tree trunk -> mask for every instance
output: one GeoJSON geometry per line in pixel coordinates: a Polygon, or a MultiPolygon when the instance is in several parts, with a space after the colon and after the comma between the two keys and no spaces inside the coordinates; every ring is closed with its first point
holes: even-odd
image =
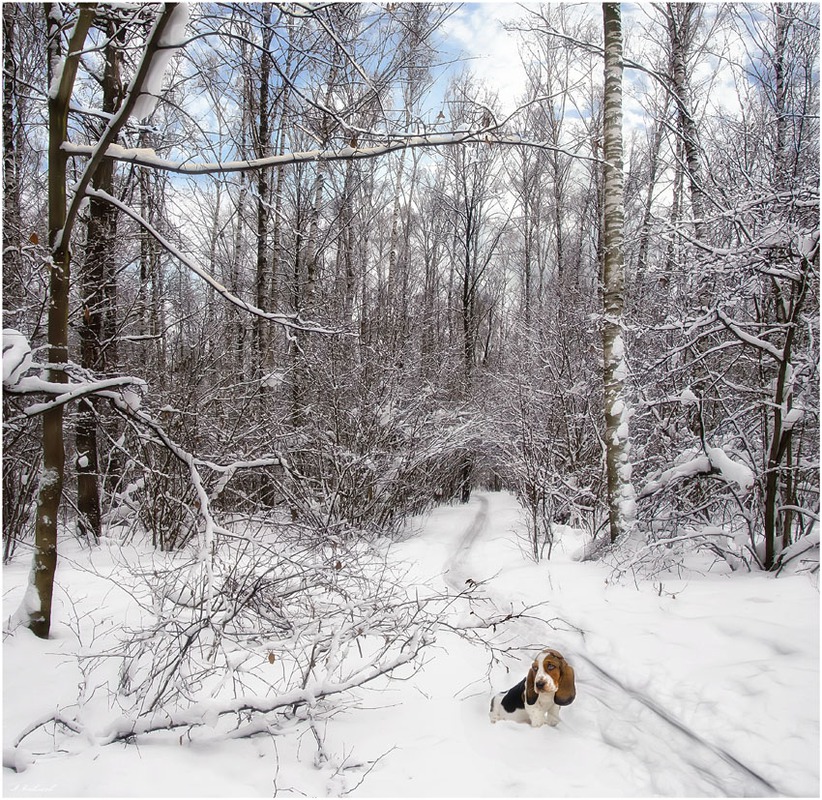
{"type": "MultiPolygon", "coordinates": [[[[17,8],[16,4],[9,4],[2,10],[3,44],[3,65],[4,69],[3,84],[3,189],[4,195],[2,237],[4,273],[18,276],[20,268],[20,251],[22,236],[20,217],[20,192],[18,168],[18,156],[16,145],[17,120],[15,120],[16,70],[14,48],[17,8]]],[[[8,303],[3,304],[8,308],[12,304],[8,303]]]]}
{"type": "MultiPolygon", "coordinates": [[[[67,157],[62,147],[68,139],[68,118],[73,87],[85,41],[95,16],[94,5],[81,5],[65,57],[61,59],[60,36],[64,21],[58,4],[46,3],[44,7],[48,46],[49,83],[48,108],[48,214],[50,257],[48,326],[49,360],[48,379],[55,383],[67,383],[69,294],[70,284],[70,244],[73,226],[76,221],[90,181],[102,162],[108,145],[113,142],[137,102],[138,91],[131,92],[126,105],[108,123],[94,153],[74,186],[72,203],[67,202],[67,157]]],[[[63,404],[55,404],[43,412],[43,459],[38,492],[32,572],[30,587],[16,616],[24,621],[38,637],[47,638],[50,630],[52,594],[57,560],[57,520],[64,479],[65,453],[63,437],[63,404]]],[[[160,12],[133,83],[140,89],[144,86],[166,27],[180,4],[166,4],[160,12]]]]}
{"type": "Polygon", "coordinates": [[[774,82],[774,99],[776,123],[776,138],[774,160],[774,186],[781,191],[788,183],[789,179],[787,165],[788,116],[787,112],[786,59],[788,35],[791,23],[787,15],[788,11],[782,3],[775,3],[773,7],[775,35],[775,42],[773,58],[774,82]]]}
{"type": "MultiPolygon", "coordinates": [[[[642,221],[639,234],[639,247],[636,265],[635,286],[642,287],[648,264],[648,256],[653,218],[653,207],[654,197],[656,193],[659,168],[659,154],[663,137],[664,121],[667,117],[669,106],[669,101],[667,93],[658,119],[654,123],[649,144],[649,170],[648,183],[645,195],[642,221]]],[[[635,298],[635,302],[640,302],[640,298],[635,298]]]]}
{"type": "MultiPolygon", "coordinates": [[[[272,37],[271,16],[271,4],[263,4],[262,11],[262,41],[259,67],[258,122],[256,133],[255,152],[256,158],[264,158],[271,153],[269,84],[272,60],[270,50],[272,37]]],[[[266,309],[269,301],[271,279],[268,261],[269,180],[269,169],[263,168],[257,172],[256,282],[255,301],[258,308],[266,309]]],[[[268,345],[268,322],[256,316],[253,321],[253,339],[255,355],[255,363],[252,368],[259,374],[265,373],[268,345]]]]}
{"type": "Polygon", "coordinates": [[[634,492],[631,480],[629,417],[624,384],[627,372],[622,326],[625,284],[623,250],[624,204],[622,138],[622,41],[620,4],[616,3],[603,3],[603,14],[605,51],[604,127],[603,140],[604,175],[602,256],[603,262],[603,331],[605,436],[606,466],[610,535],[612,543],[630,530],[634,520],[634,492]]]}
{"type": "MultiPolygon", "coordinates": [[[[98,198],[91,198],[89,204],[86,252],[81,269],[82,305],[82,320],[80,326],[81,364],[85,370],[109,373],[116,367],[116,360],[111,358],[114,325],[106,322],[114,317],[114,309],[110,305],[116,297],[111,285],[115,280],[114,251],[116,239],[117,208],[98,198]]],[[[76,453],[78,530],[81,535],[91,541],[98,541],[101,535],[101,513],[97,432],[97,403],[91,397],[79,401],[75,438],[76,453]]],[[[111,44],[106,48],[103,82],[102,110],[113,115],[119,104],[119,50],[115,43],[117,25],[110,19],[106,32],[111,44]]],[[[92,180],[94,187],[108,193],[113,191],[114,161],[106,160],[100,164],[92,180]]]]}
{"type": "Polygon", "coordinates": [[[699,7],[693,3],[674,4],[668,3],[667,8],[667,20],[671,51],[671,71],[678,114],[680,135],[684,146],[689,184],[689,193],[696,237],[701,238],[703,232],[704,210],[704,187],[699,142],[696,123],[693,116],[693,103],[687,64],[688,57],[699,7]]]}
{"type": "MultiPolygon", "coordinates": [[[[94,8],[86,6],[81,9],[70,40],[69,49],[59,75],[49,75],[51,85],[58,80],[56,90],[50,93],[48,101],[49,138],[48,205],[49,242],[51,250],[51,260],[49,264],[48,350],[48,380],[64,384],[68,380],[64,368],[68,361],[68,327],[70,268],[69,243],[64,235],[67,215],[66,175],[67,159],[61,148],[67,137],[69,105],[81,51],[94,17],[94,8]]],[[[58,514],[64,479],[65,455],[63,432],[63,404],[52,407],[43,413],[42,464],[38,493],[31,584],[21,611],[29,628],[40,638],[47,638],[50,630],[53,587],[57,561],[57,534],[58,514]]],[[[62,21],[58,4],[46,3],[45,8],[50,70],[60,63],[60,29],[62,21]]]]}

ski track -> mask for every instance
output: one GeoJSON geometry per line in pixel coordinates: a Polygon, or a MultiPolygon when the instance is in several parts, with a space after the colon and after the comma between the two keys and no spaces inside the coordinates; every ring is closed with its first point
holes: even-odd
{"type": "MultiPolygon", "coordinates": [[[[732,796],[765,796],[784,795],[781,790],[725,749],[706,740],[657,701],[643,692],[629,686],[582,651],[584,635],[582,627],[576,625],[564,609],[557,609],[554,602],[552,612],[580,632],[578,649],[569,656],[572,661],[581,660],[591,667],[600,680],[593,693],[599,720],[599,738],[604,744],[625,752],[641,762],[660,794],[671,794],[670,777],[672,772],[692,773],[693,783],[679,787],[676,792],[732,796]],[[661,770],[668,774],[660,783],[654,778],[661,770]],[[647,739],[647,744],[638,743],[637,737],[647,739]]],[[[489,502],[486,496],[477,493],[472,499],[479,501],[479,508],[451,551],[443,569],[443,579],[453,590],[464,591],[472,550],[489,527],[489,502]]],[[[546,640],[540,639],[537,623],[517,620],[514,626],[520,628],[520,638],[532,643],[546,640]]],[[[489,598],[499,613],[506,614],[505,604],[491,594],[489,598]]]]}

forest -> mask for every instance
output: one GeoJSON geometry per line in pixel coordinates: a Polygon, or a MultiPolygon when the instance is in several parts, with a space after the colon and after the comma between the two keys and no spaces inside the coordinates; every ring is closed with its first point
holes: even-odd
{"type": "MultiPolygon", "coordinates": [[[[407,541],[410,520],[506,492],[516,501],[524,560],[549,570],[568,536],[581,543],[577,561],[617,565],[614,575],[658,581],[710,561],[730,576],[766,575],[774,593],[791,574],[819,575],[819,6],[813,3],[462,4],[415,2],[3,3],[3,566],[31,573],[4,602],[4,638],[23,628],[46,642],[67,623],[83,642],[84,614],[66,623],[77,597],[60,585],[61,560],[92,565],[105,552],[140,616],[128,618],[129,635],[79,657],[81,712],[102,685],[117,713],[94,735],[100,745],[215,725],[229,738],[253,737],[284,719],[307,719],[322,754],[314,706],[423,661],[452,603],[477,589],[475,579],[419,597],[386,567],[385,547],[407,541]],[[491,17],[518,63],[490,62],[476,41],[491,17]],[[279,682],[260,690],[260,668],[276,664],[279,682]],[[259,665],[240,678],[238,665],[253,654],[259,665]]],[[[58,711],[25,723],[3,765],[23,771],[22,745],[39,737],[77,737],[91,727],[90,717],[58,711]]],[[[528,615],[496,608],[483,624],[488,631],[528,615]]]]}

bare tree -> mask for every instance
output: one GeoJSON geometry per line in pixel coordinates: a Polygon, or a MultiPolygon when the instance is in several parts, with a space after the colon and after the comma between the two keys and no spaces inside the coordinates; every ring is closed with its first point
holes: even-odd
{"type": "MultiPolygon", "coordinates": [[[[49,38],[50,66],[56,71],[49,82],[54,88],[49,95],[49,217],[50,271],[48,340],[49,344],[49,379],[53,384],[67,383],[70,267],[70,243],[72,231],[78,217],[79,207],[92,178],[103,159],[103,149],[113,142],[138,100],[139,93],[146,90],[145,81],[150,74],[151,62],[175,8],[172,4],[160,14],[147,44],[145,55],[135,78],[135,87],[118,114],[114,115],[101,136],[98,149],[90,158],[70,202],[67,197],[67,154],[63,148],[68,136],[68,120],[73,87],[85,41],[95,16],[93,7],[82,7],[69,39],[66,56],[61,55],[62,15],[57,5],[47,4],[45,8],[49,38]]],[[[57,533],[58,513],[64,482],[65,454],[63,423],[64,404],[58,402],[43,412],[43,459],[38,497],[31,588],[23,602],[21,613],[34,633],[45,639],[50,630],[52,594],[57,558],[57,533]]]]}

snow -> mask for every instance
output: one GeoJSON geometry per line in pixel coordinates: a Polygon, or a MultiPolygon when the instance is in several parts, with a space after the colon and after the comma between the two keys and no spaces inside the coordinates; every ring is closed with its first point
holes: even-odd
{"type": "Polygon", "coordinates": [[[53,396],[48,401],[29,405],[23,412],[30,416],[34,416],[58,404],[65,404],[84,396],[91,394],[118,399],[136,411],[139,407],[142,397],[148,390],[147,384],[143,379],[123,376],[109,379],[74,383],[48,381],[37,375],[26,375],[35,365],[32,359],[31,347],[25,336],[15,329],[3,329],[3,386],[6,391],[17,394],[34,394],[41,393],[53,396]],[[120,389],[119,394],[109,391],[113,389],[120,389]]]}
{"type": "Polygon", "coordinates": [[[783,419],[783,431],[787,432],[800,422],[806,413],[803,408],[797,406],[789,410],[783,419]]]}
{"type": "Polygon", "coordinates": [[[190,15],[190,7],[188,3],[177,3],[173,10],[163,33],[158,42],[159,49],[153,54],[148,71],[139,89],[139,95],[132,110],[132,115],[138,120],[145,119],[153,113],[160,95],[164,73],[179,48],[184,42],[185,31],[190,15]]]}
{"type": "MultiPolygon", "coordinates": [[[[167,170],[186,175],[220,174],[299,163],[376,158],[394,152],[417,148],[440,147],[478,142],[506,145],[527,145],[542,147],[540,142],[525,140],[519,135],[489,134],[483,130],[456,129],[448,133],[413,135],[397,139],[391,138],[386,143],[367,147],[346,147],[293,152],[253,159],[227,161],[205,162],[189,158],[181,161],[160,157],[150,149],[140,148],[126,148],[109,144],[106,150],[107,157],[117,160],[125,161],[159,170],[167,170]]],[[[92,157],[95,152],[95,146],[66,142],[60,147],[67,155],[92,157]]],[[[148,102],[147,98],[141,97],[138,102],[148,102]]],[[[106,200],[112,201],[112,197],[106,196],[106,200]]],[[[91,191],[86,196],[95,196],[91,191]]]]}
{"type": "Polygon", "coordinates": [[[281,387],[286,381],[286,376],[284,372],[280,370],[275,370],[262,378],[260,383],[264,386],[275,389],[281,387]]]}
{"type": "Polygon", "coordinates": [[[714,447],[709,449],[704,453],[694,454],[694,450],[681,455],[678,463],[668,469],[663,471],[645,485],[640,493],[640,497],[646,497],[678,479],[687,479],[700,474],[707,474],[716,471],[729,483],[736,483],[742,492],[749,492],[755,481],[753,471],[746,465],[731,458],[722,448],[714,447]]]}
{"type": "Polygon", "coordinates": [[[808,234],[801,234],[799,237],[798,248],[803,257],[811,261],[819,247],[820,233],[818,229],[808,234]]]}
{"type": "Polygon", "coordinates": [[[731,458],[727,454],[722,448],[715,447],[708,450],[707,455],[713,467],[717,469],[720,473],[727,481],[736,483],[743,492],[749,491],[754,484],[755,478],[752,470],[746,465],[731,458]]]}
{"type": "Polygon", "coordinates": [[[121,397],[126,406],[133,411],[139,410],[142,402],[144,386],[137,386],[136,388],[126,387],[121,390],[121,397]]]}
{"type": "Polygon", "coordinates": [[[682,405],[691,405],[698,404],[699,401],[698,398],[690,388],[691,387],[685,387],[682,391],[679,396],[679,400],[682,405]]]}
{"type": "Polygon", "coordinates": [[[14,329],[3,329],[3,388],[10,388],[17,385],[31,366],[32,362],[31,349],[27,339],[23,334],[14,329]]]}
{"type": "Polygon", "coordinates": [[[617,334],[614,338],[611,351],[612,357],[615,361],[624,358],[625,352],[624,342],[621,334],[617,334]]]}
{"type": "MultiPolygon", "coordinates": [[[[81,685],[81,705],[107,690],[84,683],[83,661],[74,656],[104,650],[120,632],[137,626],[144,613],[123,578],[123,549],[106,540],[91,552],[67,534],[58,571],[53,638],[43,642],[21,627],[4,638],[4,760],[23,772],[4,767],[4,796],[60,795],[94,797],[322,796],[664,796],[819,795],[819,594],[815,579],[807,574],[732,573],[700,554],[682,575],[658,574],[654,581],[616,580],[608,563],[576,560],[591,543],[582,533],[560,525],[551,561],[536,564],[528,557],[523,523],[516,501],[506,493],[476,493],[467,505],[443,506],[409,524],[402,540],[385,546],[389,563],[405,571],[405,582],[419,598],[450,593],[439,614],[443,623],[419,667],[400,666],[393,680],[382,677],[357,690],[327,720],[287,722],[283,730],[232,740],[211,727],[146,735],[129,744],[75,737],[63,753],[43,753],[27,747],[9,751],[17,736],[32,723],[59,710],[71,717],[81,685]],[[561,650],[577,672],[577,701],[562,710],[559,727],[535,729],[512,722],[488,722],[490,693],[508,689],[523,676],[533,654],[547,644],[561,650]]],[[[4,609],[15,609],[26,590],[28,558],[21,557],[4,567],[4,609]]],[[[214,707],[204,697],[195,716],[206,725],[214,724],[214,707]]],[[[254,665],[239,652],[230,661],[234,670],[252,671],[254,665]]],[[[85,713],[102,714],[89,703],[85,713]]]]}

